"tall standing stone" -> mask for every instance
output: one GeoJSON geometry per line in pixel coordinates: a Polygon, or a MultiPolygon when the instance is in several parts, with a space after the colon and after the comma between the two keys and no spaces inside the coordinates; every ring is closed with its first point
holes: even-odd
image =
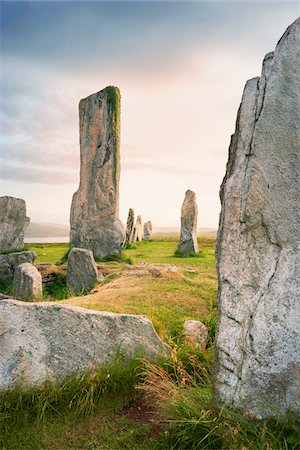
{"type": "Polygon", "coordinates": [[[134,227],[133,238],[133,242],[140,241],[144,240],[143,239],[143,227],[142,218],[139,214],[137,217],[136,223],[134,227]]]}
{"type": "Polygon", "coordinates": [[[8,196],[0,197],[0,252],[23,249],[24,245],[24,236],[25,230],[30,220],[26,215],[26,202],[22,199],[8,196]]]}
{"type": "Polygon", "coordinates": [[[134,209],[132,208],[130,208],[128,214],[126,229],[126,236],[125,245],[129,243],[133,242],[134,228],[134,215],[135,217],[134,209]]]}
{"type": "Polygon", "coordinates": [[[146,241],[150,241],[152,236],[152,223],[151,221],[147,221],[144,225],[144,240],[146,241]]]}
{"type": "Polygon", "coordinates": [[[123,226],[119,218],[120,141],[120,93],[118,88],[110,86],[80,101],[79,105],[80,127],[80,155],[81,163],[79,188],[73,196],[70,219],[71,230],[70,235],[70,241],[71,247],[79,247],[92,250],[94,255],[101,258],[109,254],[117,254],[121,252],[125,236],[123,226]]]}
{"type": "Polygon", "coordinates": [[[180,242],[178,248],[178,253],[185,254],[198,252],[197,233],[197,220],[198,212],[196,200],[196,193],[188,189],[185,194],[185,198],[181,210],[181,221],[180,242]]]}
{"type": "Polygon", "coordinates": [[[222,206],[217,245],[217,260],[219,283],[218,307],[219,311],[216,353],[215,391],[219,399],[227,404],[260,416],[276,416],[278,412],[284,413],[289,409],[300,410],[300,239],[299,213],[300,193],[300,18],[287,29],[277,46],[275,52],[269,53],[264,59],[261,77],[249,80],[246,84],[237,118],[236,129],[231,141],[227,171],[220,192],[222,206]]]}

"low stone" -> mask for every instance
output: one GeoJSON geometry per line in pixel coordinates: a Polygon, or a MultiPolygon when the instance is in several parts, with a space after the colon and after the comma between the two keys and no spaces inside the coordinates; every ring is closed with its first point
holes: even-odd
{"type": "Polygon", "coordinates": [[[17,266],[23,263],[33,263],[36,257],[36,253],[32,251],[25,251],[23,252],[16,252],[5,254],[0,255],[0,290],[4,290],[4,289],[12,287],[15,270],[17,266]]]}
{"type": "Polygon", "coordinates": [[[0,197],[0,252],[16,250],[22,250],[24,246],[24,236],[25,230],[30,220],[26,215],[26,202],[22,199],[8,196],[0,197]]]}
{"type": "Polygon", "coordinates": [[[30,387],[38,385],[46,380],[59,381],[69,375],[110,363],[115,357],[119,351],[130,359],[139,353],[150,359],[170,355],[170,349],[158,336],[150,320],[146,316],[129,315],[95,311],[72,306],[46,302],[34,303],[3,299],[0,303],[0,389],[10,389],[15,386],[30,387]]]}
{"type": "Polygon", "coordinates": [[[13,295],[18,298],[23,299],[41,299],[43,294],[42,287],[42,276],[34,265],[30,263],[26,262],[21,264],[16,267],[14,275],[13,284],[13,295]]]}
{"type": "Polygon", "coordinates": [[[94,259],[92,251],[87,249],[77,248],[73,247],[71,250],[68,257],[67,274],[67,286],[70,292],[74,294],[84,294],[90,292],[94,287],[98,280],[98,273],[97,266],[94,259]]]}
{"type": "Polygon", "coordinates": [[[152,236],[152,223],[151,221],[147,221],[144,225],[144,240],[146,241],[150,241],[152,236]]]}
{"type": "Polygon", "coordinates": [[[192,190],[187,190],[185,194],[185,198],[181,210],[181,221],[180,242],[178,248],[178,253],[185,254],[198,253],[197,234],[197,219],[198,211],[196,201],[196,195],[192,190]]]}
{"type": "Polygon", "coordinates": [[[194,347],[205,349],[207,344],[208,338],[208,330],[206,326],[202,322],[195,320],[185,320],[183,327],[183,332],[185,340],[185,343],[194,347]]]}
{"type": "Polygon", "coordinates": [[[139,216],[138,214],[136,223],[134,227],[133,242],[140,241],[142,241],[143,237],[143,226],[142,219],[140,215],[139,216]]]}

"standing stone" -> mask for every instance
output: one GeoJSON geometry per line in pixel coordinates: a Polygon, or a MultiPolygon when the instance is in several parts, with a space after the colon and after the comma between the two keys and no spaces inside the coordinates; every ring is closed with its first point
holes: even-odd
{"type": "Polygon", "coordinates": [[[126,236],[125,245],[129,243],[133,242],[134,228],[134,209],[132,208],[130,208],[128,214],[126,230],[126,236]]]}
{"type": "Polygon", "coordinates": [[[8,196],[0,197],[0,252],[16,250],[21,250],[24,246],[24,236],[25,230],[31,220],[26,215],[26,202],[22,199],[8,196]]]}
{"type": "Polygon", "coordinates": [[[151,221],[147,221],[144,225],[144,240],[146,241],[150,241],[152,236],[152,223],[151,221]]]}
{"type": "Polygon", "coordinates": [[[43,294],[42,289],[42,276],[34,265],[27,262],[23,263],[16,267],[14,275],[13,284],[13,295],[18,298],[23,299],[41,299],[43,294]]]}
{"type": "Polygon", "coordinates": [[[23,263],[33,263],[36,257],[36,253],[32,251],[26,251],[22,252],[17,252],[0,255],[0,291],[9,288],[11,288],[13,284],[13,280],[16,267],[23,263]]]}
{"type": "Polygon", "coordinates": [[[180,242],[178,248],[178,253],[185,254],[198,252],[197,233],[197,218],[198,212],[196,200],[196,193],[188,189],[185,194],[185,198],[181,210],[181,221],[180,242]]]}
{"type": "Polygon", "coordinates": [[[136,223],[134,227],[133,240],[133,242],[140,241],[142,241],[143,237],[143,226],[142,219],[140,215],[138,215],[137,218],[136,223]]]}
{"type": "Polygon", "coordinates": [[[220,192],[222,206],[217,245],[217,262],[219,283],[215,389],[218,398],[225,403],[262,417],[275,416],[288,410],[300,410],[300,249],[299,205],[300,201],[300,18],[287,29],[277,46],[275,52],[267,54],[264,60],[261,77],[252,79],[246,83],[237,119],[236,129],[231,141],[227,170],[220,192]]]}
{"type": "Polygon", "coordinates": [[[94,259],[92,251],[90,250],[78,248],[72,248],[68,256],[67,273],[67,286],[70,291],[75,294],[84,294],[90,292],[94,287],[98,280],[98,273],[97,266],[94,259]]]}
{"type": "Polygon", "coordinates": [[[79,188],[73,196],[70,219],[71,230],[70,235],[70,241],[71,247],[79,247],[92,250],[94,255],[101,258],[109,254],[113,255],[121,253],[125,235],[123,226],[119,218],[120,141],[120,93],[118,88],[110,86],[99,92],[81,100],[79,104],[80,128],[80,155],[81,163],[79,188]]]}

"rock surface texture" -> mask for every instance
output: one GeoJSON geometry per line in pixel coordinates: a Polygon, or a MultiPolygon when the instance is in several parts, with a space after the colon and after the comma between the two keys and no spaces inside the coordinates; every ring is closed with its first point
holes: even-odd
{"type": "Polygon", "coordinates": [[[73,197],[71,208],[70,221],[71,228],[70,235],[70,241],[71,247],[80,247],[92,250],[94,255],[101,258],[110,254],[117,254],[121,252],[125,236],[123,225],[119,219],[120,140],[120,94],[118,88],[109,87],[80,101],[79,105],[80,127],[80,155],[81,163],[79,188],[73,197]]]}
{"type": "Polygon", "coordinates": [[[47,379],[58,380],[77,371],[82,371],[101,364],[106,364],[112,361],[118,351],[124,351],[129,358],[137,351],[144,350],[146,358],[154,358],[162,354],[169,353],[169,349],[160,339],[148,318],[144,316],[128,315],[94,311],[72,306],[53,303],[31,303],[2,299],[0,303],[0,327],[1,331],[0,340],[0,388],[11,388],[14,384],[26,386],[31,386],[41,383],[47,379]]]}
{"type": "Polygon", "coordinates": [[[133,242],[140,241],[142,241],[143,237],[143,227],[142,218],[139,214],[137,217],[136,223],[134,227],[133,240],[133,242]]]}
{"type": "Polygon", "coordinates": [[[150,241],[152,236],[152,223],[151,221],[147,221],[144,225],[144,240],[146,241],[150,241]]]}
{"type": "Polygon", "coordinates": [[[181,221],[180,242],[178,248],[178,252],[182,254],[191,253],[198,253],[197,234],[197,220],[198,212],[196,200],[196,195],[192,190],[187,190],[185,194],[185,198],[181,210],[181,221]]]}
{"type": "Polygon", "coordinates": [[[15,250],[22,250],[24,246],[24,236],[25,230],[30,220],[26,215],[26,205],[23,199],[8,196],[0,197],[0,252],[15,250]]]}
{"type": "Polygon", "coordinates": [[[98,273],[97,266],[94,259],[92,251],[90,250],[78,248],[72,248],[68,256],[67,275],[67,286],[70,292],[77,294],[84,294],[90,292],[94,287],[98,280],[98,273]]]}
{"type": "Polygon", "coordinates": [[[300,411],[300,228],[299,224],[300,182],[300,18],[287,29],[277,46],[275,52],[267,54],[264,60],[261,77],[249,80],[246,84],[237,118],[236,129],[231,141],[227,171],[220,192],[222,206],[217,245],[217,260],[219,283],[219,299],[215,385],[216,395],[226,404],[241,408],[258,416],[275,416],[279,412],[285,413],[289,409],[300,411]]]}
{"type": "Polygon", "coordinates": [[[206,326],[202,322],[195,320],[185,320],[183,327],[183,334],[185,338],[185,343],[198,348],[205,349],[207,344],[208,338],[208,330],[206,326]]]}
{"type": "Polygon", "coordinates": [[[1,255],[0,256],[0,291],[7,288],[12,287],[14,275],[16,267],[23,263],[33,263],[36,257],[36,253],[32,251],[26,251],[22,252],[17,252],[1,255]]]}
{"type": "Polygon", "coordinates": [[[126,236],[125,245],[130,243],[133,242],[134,228],[134,215],[135,217],[134,209],[132,208],[130,208],[128,214],[126,229],[126,236]]]}
{"type": "Polygon", "coordinates": [[[41,299],[43,294],[42,287],[42,276],[35,266],[32,264],[27,262],[21,264],[16,267],[14,275],[13,284],[13,295],[20,299],[41,299]]]}

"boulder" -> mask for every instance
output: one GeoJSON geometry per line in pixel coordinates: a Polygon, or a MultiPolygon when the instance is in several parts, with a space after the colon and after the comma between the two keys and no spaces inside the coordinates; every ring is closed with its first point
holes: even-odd
{"type": "Polygon", "coordinates": [[[220,193],[222,207],[217,242],[217,263],[219,283],[215,386],[217,398],[228,405],[240,408],[249,413],[263,417],[285,414],[288,409],[300,412],[300,301],[300,237],[299,216],[300,194],[300,67],[300,18],[289,27],[280,40],[274,52],[267,54],[264,60],[261,77],[249,80],[246,84],[237,118],[235,133],[231,140],[227,170],[220,193]]]}
{"type": "Polygon", "coordinates": [[[208,330],[206,326],[202,322],[195,320],[185,320],[183,327],[183,334],[185,339],[185,343],[194,347],[203,349],[203,351],[206,347],[208,339],[208,330]]]}
{"type": "Polygon", "coordinates": [[[151,221],[147,221],[144,225],[144,237],[143,237],[145,241],[150,241],[152,236],[152,223],[151,221]]]}
{"type": "Polygon", "coordinates": [[[30,220],[26,215],[26,204],[23,199],[7,196],[2,196],[0,199],[0,252],[16,250],[22,250],[24,246],[24,236],[25,230],[30,220]]]}
{"type": "Polygon", "coordinates": [[[77,294],[85,294],[89,292],[93,289],[95,285],[98,281],[102,281],[103,277],[102,274],[98,274],[97,266],[94,259],[92,251],[90,250],[78,248],[72,248],[68,256],[67,275],[67,286],[70,292],[77,294]],[[102,277],[100,280],[100,276],[102,277]]]}
{"type": "Polygon", "coordinates": [[[15,270],[17,266],[23,263],[33,263],[36,257],[36,253],[32,251],[25,251],[23,252],[17,252],[6,254],[0,255],[0,291],[12,287],[15,270]]]}
{"type": "Polygon", "coordinates": [[[133,240],[133,242],[140,241],[142,241],[143,237],[143,226],[142,219],[140,215],[138,215],[137,218],[136,223],[134,227],[133,240]]]}
{"type": "Polygon", "coordinates": [[[80,101],[79,107],[80,125],[80,156],[81,162],[79,187],[72,200],[70,219],[70,247],[78,247],[92,250],[95,257],[101,258],[107,255],[113,255],[120,254],[125,238],[124,228],[119,218],[119,188],[120,166],[120,93],[118,88],[110,86],[80,101]]]}
{"type": "Polygon", "coordinates": [[[139,353],[143,352],[146,357],[152,359],[170,353],[169,347],[161,341],[149,319],[144,316],[119,314],[89,310],[74,306],[43,302],[38,303],[20,302],[16,300],[2,299],[0,303],[0,389],[11,389],[14,385],[28,387],[37,385],[47,380],[58,381],[69,375],[91,369],[96,366],[107,364],[113,360],[118,352],[123,352],[129,359],[139,353]]]}
{"type": "Polygon", "coordinates": [[[185,194],[185,198],[181,210],[181,219],[180,242],[178,248],[178,253],[185,254],[198,253],[197,233],[197,218],[198,212],[196,200],[196,193],[188,189],[185,194]]]}
{"type": "Polygon", "coordinates": [[[125,245],[129,243],[133,242],[134,228],[134,209],[132,208],[130,208],[128,214],[126,230],[126,234],[125,245]]]}
{"type": "Polygon", "coordinates": [[[42,276],[35,266],[32,264],[27,262],[21,264],[16,267],[14,275],[13,284],[13,294],[16,298],[23,299],[41,299],[43,295],[42,284],[42,276]]]}

